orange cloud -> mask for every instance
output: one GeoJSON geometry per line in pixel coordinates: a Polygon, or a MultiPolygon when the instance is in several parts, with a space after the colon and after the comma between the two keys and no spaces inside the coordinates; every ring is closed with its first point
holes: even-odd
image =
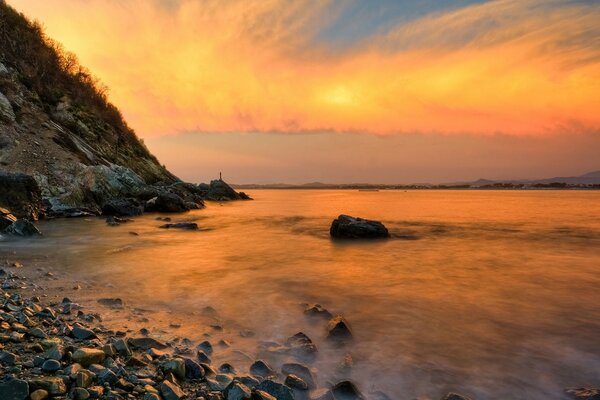
{"type": "Polygon", "coordinates": [[[265,131],[288,132],[329,130],[389,134],[408,132],[543,134],[573,124],[600,129],[600,6],[529,0],[496,1],[427,16],[401,25],[342,49],[314,37],[335,18],[336,3],[332,1],[315,2],[308,0],[290,2],[282,0],[180,1],[177,7],[159,7],[155,1],[57,0],[18,0],[13,6],[44,23],[50,35],[70,49],[111,88],[111,98],[142,137],[187,131],[214,132],[248,132],[265,131]]]}

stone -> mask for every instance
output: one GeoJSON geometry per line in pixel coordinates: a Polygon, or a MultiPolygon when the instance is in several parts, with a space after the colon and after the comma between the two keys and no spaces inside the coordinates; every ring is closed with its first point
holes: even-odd
{"type": "Polygon", "coordinates": [[[301,378],[307,385],[310,390],[316,388],[316,384],[315,379],[312,373],[309,368],[304,365],[297,363],[287,363],[282,365],[281,371],[284,375],[288,375],[292,374],[297,376],[301,378]]]}
{"type": "Polygon", "coordinates": [[[124,339],[120,339],[116,340],[112,343],[118,354],[124,357],[128,357],[132,355],[132,353],[127,343],[124,339]]]}
{"type": "Polygon", "coordinates": [[[101,298],[96,301],[100,304],[111,307],[119,308],[123,306],[123,302],[122,299],[118,298],[101,298]]]}
{"type": "Polygon", "coordinates": [[[99,364],[103,362],[106,356],[102,350],[93,348],[79,348],[72,354],[72,360],[80,364],[85,368],[86,368],[93,364],[99,364]]]}
{"type": "Polygon", "coordinates": [[[61,365],[59,361],[51,359],[45,361],[42,365],[42,371],[50,373],[53,373],[57,371],[61,368],[61,365]]]}
{"type": "Polygon", "coordinates": [[[195,361],[188,358],[186,358],[185,361],[185,377],[188,379],[201,379],[205,376],[205,372],[203,368],[196,362],[195,361]]]}
{"type": "Polygon", "coordinates": [[[315,358],[318,351],[316,346],[308,336],[302,332],[299,332],[286,340],[286,344],[289,348],[291,354],[297,357],[311,359],[315,358]]]}
{"type": "Polygon", "coordinates": [[[3,233],[8,235],[24,237],[40,236],[42,234],[39,230],[32,222],[27,219],[19,219],[11,225],[4,229],[3,233]]]}
{"type": "Polygon", "coordinates": [[[70,333],[70,336],[76,339],[83,340],[95,339],[97,336],[93,331],[82,326],[76,323],[70,333]]]}
{"type": "Polygon", "coordinates": [[[145,204],[145,211],[148,212],[176,213],[179,213],[189,211],[189,207],[186,205],[184,200],[179,195],[172,193],[164,192],[159,194],[155,197],[149,200],[145,204]]]}
{"type": "Polygon", "coordinates": [[[179,358],[172,358],[162,362],[161,366],[164,372],[167,373],[171,372],[176,378],[184,380],[186,376],[186,369],[184,360],[179,358]]]}
{"type": "Polygon", "coordinates": [[[29,395],[29,385],[26,381],[18,379],[11,379],[0,382],[0,399],[5,400],[25,400],[29,395]]]}
{"type": "Polygon", "coordinates": [[[301,390],[308,390],[308,384],[301,378],[293,374],[288,374],[285,380],[285,385],[286,385],[291,388],[301,390]]]}
{"type": "Polygon", "coordinates": [[[336,400],[363,400],[365,399],[363,395],[353,383],[349,381],[343,381],[333,385],[332,392],[336,400]]]}
{"type": "Polygon", "coordinates": [[[63,357],[63,351],[62,347],[56,344],[55,344],[49,348],[44,354],[44,358],[49,359],[53,359],[59,361],[61,361],[63,357]]]}
{"type": "Polygon", "coordinates": [[[101,386],[93,386],[87,389],[90,394],[92,398],[100,398],[104,393],[104,388],[101,386]]]}
{"type": "Polygon", "coordinates": [[[129,198],[119,198],[117,199],[112,199],[110,200],[102,206],[102,215],[108,215],[122,217],[137,216],[142,215],[144,211],[144,207],[135,199],[129,198]]]}
{"type": "Polygon", "coordinates": [[[32,328],[28,330],[28,335],[36,338],[43,339],[47,338],[47,336],[45,332],[39,328],[32,328]]]}
{"type": "Polygon", "coordinates": [[[162,225],[158,228],[167,229],[172,229],[191,230],[198,230],[199,228],[197,224],[198,223],[188,222],[183,222],[179,223],[171,223],[162,225]]]}
{"type": "Polygon", "coordinates": [[[268,379],[261,382],[256,388],[256,390],[264,391],[274,397],[278,400],[294,400],[293,392],[290,388],[284,385],[268,379]]]}
{"type": "Polygon", "coordinates": [[[4,231],[3,230],[17,221],[17,218],[8,210],[4,208],[0,207],[0,232],[4,231]]]}
{"type": "Polygon", "coordinates": [[[14,354],[6,351],[0,351],[0,364],[5,365],[11,366],[15,365],[18,359],[17,355],[14,354]]]}
{"type": "Polygon", "coordinates": [[[128,344],[133,347],[142,350],[148,350],[152,348],[159,349],[165,349],[169,346],[153,338],[149,337],[141,337],[137,338],[128,338],[128,344]]]}
{"type": "Polygon", "coordinates": [[[348,216],[342,214],[332,222],[330,229],[330,234],[332,238],[351,239],[362,239],[387,238],[390,236],[388,230],[381,222],[348,216]]]}
{"type": "Polygon", "coordinates": [[[352,334],[348,322],[341,316],[336,316],[329,321],[327,327],[327,339],[335,341],[344,341],[352,339],[352,334]]]}
{"type": "Polygon", "coordinates": [[[251,400],[251,391],[248,387],[241,383],[234,381],[228,386],[224,392],[224,397],[225,395],[226,400],[251,400]]]}
{"type": "Polygon", "coordinates": [[[197,358],[200,363],[211,364],[212,362],[210,358],[204,351],[198,350],[197,353],[197,358]]]}
{"type": "Polygon", "coordinates": [[[273,374],[275,372],[274,371],[265,361],[261,360],[257,360],[251,365],[249,370],[251,374],[257,376],[262,377],[266,377],[273,374]]]}
{"type": "Polygon", "coordinates": [[[61,395],[66,394],[67,390],[64,380],[60,377],[43,377],[39,378],[36,378],[29,381],[30,390],[34,391],[40,389],[47,391],[50,396],[57,396],[61,395]]]}
{"type": "Polygon", "coordinates": [[[212,355],[213,351],[213,348],[210,342],[208,341],[204,341],[198,345],[198,348],[205,352],[206,354],[211,355],[212,355]]]}
{"type": "MultiPolygon", "coordinates": [[[[451,392],[442,398],[442,400],[470,400],[470,398],[469,398],[453,392],[451,392]]],[[[589,398],[585,398],[585,400],[595,400],[597,399],[587,397],[589,398]]]]}
{"type": "Polygon", "coordinates": [[[325,319],[330,320],[333,316],[328,310],[324,308],[319,304],[315,304],[313,305],[309,305],[304,311],[305,315],[309,316],[310,317],[316,317],[325,319]]]}
{"type": "Polygon", "coordinates": [[[81,370],[77,372],[75,379],[75,383],[77,387],[86,388],[90,388],[88,387],[92,386],[95,375],[91,372],[87,370],[81,370]]]}
{"type": "Polygon", "coordinates": [[[252,400],[278,400],[278,399],[266,392],[261,390],[257,390],[253,392],[252,396],[252,400]]]}
{"type": "Polygon", "coordinates": [[[30,396],[31,400],[44,400],[48,398],[49,394],[46,390],[41,389],[35,390],[37,391],[32,392],[30,396]]]}
{"type": "Polygon", "coordinates": [[[179,400],[183,398],[185,394],[178,385],[175,384],[166,380],[160,384],[159,390],[160,388],[160,393],[165,400],[179,400]]]}
{"type": "Polygon", "coordinates": [[[116,384],[119,379],[117,375],[111,370],[107,368],[106,368],[96,374],[98,382],[103,384],[107,383],[112,386],[116,384]]]}
{"type": "Polygon", "coordinates": [[[8,209],[16,218],[26,218],[35,221],[44,216],[44,209],[42,199],[41,191],[36,180],[32,176],[18,173],[0,172],[0,206],[8,209]]]}
{"type": "Polygon", "coordinates": [[[73,396],[74,400],[87,400],[89,397],[90,399],[90,393],[84,388],[78,387],[73,389],[73,396]]]}

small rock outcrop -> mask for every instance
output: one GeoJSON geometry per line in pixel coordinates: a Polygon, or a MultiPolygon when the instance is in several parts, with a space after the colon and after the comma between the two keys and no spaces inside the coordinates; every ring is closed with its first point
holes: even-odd
{"type": "Polygon", "coordinates": [[[386,227],[381,222],[354,217],[342,214],[332,222],[330,229],[330,234],[332,238],[349,239],[362,239],[385,238],[389,237],[390,235],[386,227]]]}
{"type": "Polygon", "coordinates": [[[37,227],[30,221],[26,219],[18,219],[3,230],[2,233],[9,235],[16,236],[25,237],[38,236],[42,234],[37,227]]]}
{"type": "Polygon", "coordinates": [[[192,222],[183,222],[179,223],[171,223],[165,224],[160,226],[160,228],[165,229],[170,229],[191,230],[198,230],[199,228],[197,224],[192,222]]]}
{"type": "Polygon", "coordinates": [[[27,218],[35,221],[44,215],[44,210],[42,204],[42,197],[40,189],[35,179],[31,176],[20,173],[10,173],[0,171],[0,206],[8,208],[18,218],[27,218]]]}
{"type": "Polygon", "coordinates": [[[197,186],[204,192],[203,195],[207,200],[216,201],[246,200],[252,200],[246,193],[242,192],[238,193],[229,185],[221,179],[217,179],[211,181],[209,185],[203,184],[197,186]]]}

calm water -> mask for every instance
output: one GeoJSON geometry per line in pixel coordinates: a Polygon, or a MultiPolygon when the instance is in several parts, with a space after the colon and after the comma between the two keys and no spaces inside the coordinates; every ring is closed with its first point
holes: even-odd
{"type": "Polygon", "coordinates": [[[227,338],[233,347],[216,351],[216,360],[234,360],[233,364],[243,370],[249,364],[244,355],[265,357],[276,366],[285,359],[259,353],[260,340],[281,341],[299,331],[307,332],[319,346],[321,355],[313,365],[318,370],[321,383],[336,379],[332,372],[347,352],[356,362],[351,376],[366,393],[373,388],[384,391],[394,399],[435,398],[452,389],[479,399],[559,399],[564,387],[600,384],[600,192],[566,191],[283,191],[253,191],[254,201],[220,205],[212,202],[207,209],[176,216],[172,220],[195,220],[203,231],[189,232],[157,229],[156,215],[147,215],[121,227],[109,227],[100,219],[41,222],[44,239],[0,244],[30,254],[48,254],[57,261],[54,269],[84,284],[81,296],[115,293],[138,307],[138,315],[127,319],[131,327],[145,326],[197,340],[227,338]],[[331,220],[341,212],[383,221],[395,237],[387,241],[348,243],[332,242],[327,234],[331,220]],[[324,326],[304,319],[301,304],[317,302],[349,320],[356,338],[346,349],[330,348],[324,343],[324,326]],[[223,332],[209,328],[210,321],[201,311],[206,305],[216,308],[223,332]],[[257,333],[255,338],[240,338],[238,331],[249,328],[257,333]],[[183,324],[180,328],[169,328],[169,323],[183,324]]]}

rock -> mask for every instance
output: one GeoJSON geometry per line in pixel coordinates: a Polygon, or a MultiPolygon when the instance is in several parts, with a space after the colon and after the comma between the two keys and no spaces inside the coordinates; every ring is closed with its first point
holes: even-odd
{"type": "Polygon", "coordinates": [[[108,384],[112,386],[113,386],[118,382],[119,378],[113,371],[107,368],[105,368],[97,373],[97,378],[99,383],[104,384],[108,384]]]}
{"type": "Polygon", "coordinates": [[[97,338],[96,334],[91,330],[84,327],[76,323],[70,333],[70,336],[76,339],[83,340],[87,340],[97,338]]]}
{"type": "Polygon", "coordinates": [[[73,389],[73,396],[74,400],[87,400],[89,397],[90,399],[90,393],[84,388],[83,388],[78,387],[73,389]]]}
{"type": "Polygon", "coordinates": [[[357,388],[352,382],[348,381],[343,381],[333,385],[332,392],[336,400],[363,400],[365,399],[361,392],[357,388]]]}
{"type": "Polygon", "coordinates": [[[205,372],[203,368],[197,363],[193,360],[192,360],[188,358],[186,359],[185,360],[185,377],[188,379],[201,379],[205,376],[205,372]]]}
{"type": "Polygon", "coordinates": [[[284,375],[288,375],[292,374],[297,376],[301,378],[307,385],[309,389],[316,389],[316,383],[313,375],[309,368],[304,365],[297,363],[287,363],[282,365],[281,371],[284,375]]]}
{"type": "Polygon", "coordinates": [[[186,373],[185,360],[178,358],[171,358],[161,363],[162,370],[166,373],[172,373],[177,378],[182,380],[186,378],[186,373]]]}
{"type": "Polygon", "coordinates": [[[32,328],[28,330],[28,335],[36,338],[43,339],[47,338],[47,336],[45,332],[39,328],[32,328]]]}
{"type": "Polygon", "coordinates": [[[0,120],[5,123],[14,123],[16,119],[13,109],[9,100],[5,96],[1,91],[0,94],[0,120]]]}
{"type": "Polygon", "coordinates": [[[291,388],[301,390],[308,390],[308,384],[301,378],[293,374],[288,374],[285,380],[285,385],[286,385],[291,388]]]}
{"type": "Polygon", "coordinates": [[[136,199],[126,198],[120,198],[116,199],[112,199],[103,205],[102,210],[102,215],[108,215],[120,217],[138,216],[143,214],[144,208],[136,199]]]}
{"type": "Polygon", "coordinates": [[[327,389],[319,389],[312,391],[309,398],[311,400],[335,400],[335,399],[331,390],[327,389]]]}
{"type": "Polygon", "coordinates": [[[313,317],[317,317],[325,319],[331,319],[333,316],[329,311],[324,308],[319,304],[315,304],[307,307],[304,312],[306,316],[313,317]]]}
{"type": "Polygon", "coordinates": [[[102,350],[93,348],[79,348],[72,354],[72,360],[80,364],[85,368],[86,368],[93,364],[101,364],[104,360],[106,355],[102,350]]]}
{"type": "Polygon", "coordinates": [[[386,238],[390,236],[388,230],[381,222],[352,217],[347,215],[341,215],[333,221],[330,230],[331,237],[336,238],[350,239],[369,238],[386,238]]]}
{"type": "Polygon", "coordinates": [[[198,230],[199,228],[197,224],[196,223],[188,222],[183,222],[179,223],[171,223],[162,225],[158,228],[167,229],[173,229],[192,230],[198,230]]]}
{"type": "Polygon", "coordinates": [[[224,397],[225,395],[226,400],[251,400],[251,390],[243,384],[235,381],[228,386],[224,392],[224,397]]]}
{"type": "Polygon", "coordinates": [[[274,397],[278,400],[294,400],[293,392],[290,388],[282,384],[273,381],[268,379],[260,383],[256,388],[256,390],[264,391],[274,397]]]}
{"type": "Polygon", "coordinates": [[[42,194],[37,182],[32,176],[18,173],[14,173],[0,172],[0,206],[8,208],[12,214],[18,218],[26,218],[35,221],[44,216],[44,208],[42,202],[42,194]]]}
{"type": "Polygon", "coordinates": [[[160,393],[165,400],[178,400],[182,399],[185,395],[181,388],[175,384],[166,380],[160,384],[160,393]]]}
{"type": "Polygon", "coordinates": [[[50,396],[57,396],[61,395],[66,394],[67,390],[65,383],[63,379],[59,377],[39,377],[41,378],[36,378],[29,381],[30,390],[34,391],[40,389],[47,391],[50,396]]]}
{"type": "Polygon", "coordinates": [[[205,352],[206,354],[211,355],[212,355],[213,351],[213,348],[210,342],[208,341],[204,341],[198,345],[198,348],[205,352]]]}
{"type": "Polygon", "coordinates": [[[219,201],[242,200],[241,196],[232,188],[225,182],[221,179],[216,180],[211,181],[206,194],[206,199],[213,201],[219,201]]]}
{"type": "Polygon", "coordinates": [[[184,212],[189,210],[188,206],[186,206],[185,202],[179,195],[172,193],[164,192],[159,194],[155,197],[147,201],[145,205],[145,211],[148,212],[179,213],[184,212]]]}
{"type": "Polygon", "coordinates": [[[290,353],[295,356],[301,358],[311,359],[315,358],[318,351],[317,347],[307,335],[302,332],[299,332],[286,340],[286,344],[289,348],[290,353]]]}
{"type": "Polygon", "coordinates": [[[128,357],[132,355],[132,353],[129,347],[126,342],[122,339],[117,340],[112,343],[118,354],[124,357],[128,357]]]}
{"type": "Polygon", "coordinates": [[[329,321],[327,327],[327,339],[337,341],[344,341],[352,339],[352,334],[349,325],[345,319],[341,316],[337,316],[329,321]]]}
{"type": "Polygon", "coordinates": [[[55,344],[49,348],[44,354],[44,358],[47,359],[53,359],[59,361],[61,361],[63,357],[63,351],[62,347],[56,344],[55,344]]]}
{"type": "Polygon", "coordinates": [[[104,388],[101,386],[93,386],[87,389],[90,394],[92,398],[101,398],[104,393],[104,388]]]}
{"type": "MultiPolygon", "coordinates": [[[[442,400],[470,400],[469,398],[456,393],[451,392],[442,398],[442,400]]],[[[588,399],[592,399],[590,398],[585,398],[588,399]]]]}
{"type": "Polygon", "coordinates": [[[61,365],[59,361],[51,359],[45,361],[42,365],[42,371],[50,373],[53,373],[57,371],[61,368],[61,365]]]}
{"type": "Polygon", "coordinates": [[[30,395],[31,400],[44,400],[48,398],[49,394],[46,390],[40,389],[39,389],[35,391],[30,395]]]}
{"type": "Polygon", "coordinates": [[[252,400],[279,400],[265,391],[257,390],[253,392],[252,396],[252,400]]]}
{"type": "Polygon", "coordinates": [[[0,364],[4,365],[13,366],[15,365],[18,359],[17,355],[14,354],[6,351],[0,351],[0,364]]]}
{"type": "Polygon", "coordinates": [[[270,375],[274,374],[275,371],[265,362],[262,360],[257,360],[251,365],[249,370],[251,374],[257,376],[262,377],[266,377],[270,375]]]}
{"type": "Polygon", "coordinates": [[[122,299],[118,298],[101,298],[96,301],[100,304],[111,307],[122,307],[123,303],[122,299]]]}
{"type": "Polygon", "coordinates": [[[198,350],[197,353],[197,358],[200,363],[211,364],[212,362],[210,358],[204,351],[200,350],[198,350]]]}
{"type": "Polygon", "coordinates": [[[75,383],[77,387],[85,388],[89,388],[92,384],[95,376],[96,375],[91,372],[87,370],[80,370],[76,375],[75,379],[75,383]]]}
{"type": "Polygon", "coordinates": [[[153,338],[149,337],[141,337],[137,338],[128,338],[128,344],[133,347],[138,349],[147,351],[152,348],[159,349],[165,349],[169,346],[153,338]]]}
{"type": "Polygon", "coordinates": [[[0,207],[0,232],[1,232],[9,226],[13,224],[13,223],[17,221],[17,219],[14,215],[10,213],[10,211],[4,208],[0,207]]]}
{"type": "Polygon", "coordinates": [[[5,400],[25,400],[29,395],[29,386],[27,381],[16,379],[10,379],[0,383],[0,399],[5,400]]]}
{"type": "Polygon", "coordinates": [[[11,225],[4,229],[3,233],[9,235],[25,237],[38,236],[42,234],[35,225],[30,221],[26,219],[19,219],[11,225]]]}

